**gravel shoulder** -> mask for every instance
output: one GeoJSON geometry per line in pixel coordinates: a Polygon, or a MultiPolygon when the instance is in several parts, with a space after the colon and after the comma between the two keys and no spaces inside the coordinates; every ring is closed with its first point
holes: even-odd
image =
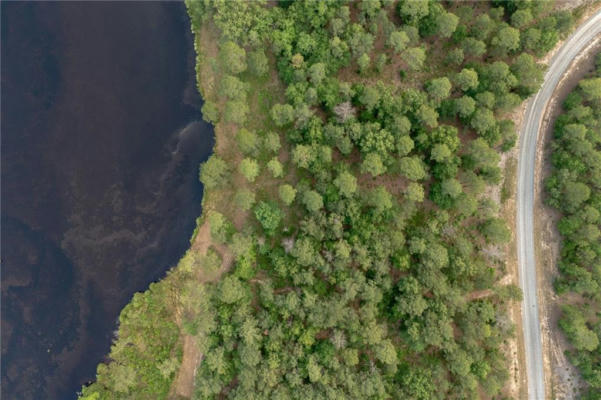
{"type": "MultiPolygon", "coordinates": [[[[537,275],[542,276],[543,272],[537,267],[535,249],[534,220],[535,198],[540,202],[540,179],[535,181],[536,161],[542,140],[538,140],[547,107],[552,101],[557,87],[572,63],[601,31],[601,11],[597,11],[594,15],[582,24],[565,42],[552,58],[541,89],[528,103],[520,135],[517,198],[517,242],[520,285],[524,293],[524,301],[522,307],[523,328],[526,364],[526,374],[528,381],[528,397],[537,400],[551,397],[551,378],[549,356],[543,357],[543,348],[549,348],[549,339],[545,337],[545,344],[541,333],[547,329],[548,321],[539,317],[541,313],[540,308],[544,308],[546,294],[542,286],[537,285],[537,275]]],[[[539,172],[538,178],[542,178],[539,172]]]]}
{"type": "Polygon", "coordinates": [[[560,249],[560,236],[557,230],[557,223],[560,215],[556,210],[545,205],[543,201],[544,197],[544,181],[550,174],[550,158],[551,154],[549,146],[553,131],[554,123],[561,111],[561,105],[567,96],[584,76],[588,72],[594,67],[594,55],[601,51],[601,37],[597,37],[573,62],[553,93],[553,99],[548,106],[541,127],[541,142],[537,151],[537,155],[535,196],[534,233],[536,246],[537,270],[539,289],[542,295],[539,300],[540,306],[541,332],[543,337],[543,357],[545,361],[545,366],[550,377],[550,390],[554,399],[569,399],[576,398],[582,383],[578,371],[566,358],[563,352],[570,347],[565,338],[557,328],[561,303],[553,288],[553,281],[558,275],[557,263],[560,249]]]}

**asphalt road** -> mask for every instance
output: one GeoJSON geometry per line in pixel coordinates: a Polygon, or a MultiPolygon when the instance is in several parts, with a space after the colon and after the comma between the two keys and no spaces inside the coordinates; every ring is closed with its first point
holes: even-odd
{"type": "Polygon", "coordinates": [[[552,59],[539,92],[529,101],[520,134],[517,198],[517,238],[520,284],[524,294],[522,311],[528,391],[528,399],[545,400],[545,383],[537,292],[536,266],[533,228],[534,222],[535,164],[540,127],[547,105],[557,86],[572,61],[591,41],[596,35],[601,34],[601,10],[582,24],[568,39],[552,59]]]}

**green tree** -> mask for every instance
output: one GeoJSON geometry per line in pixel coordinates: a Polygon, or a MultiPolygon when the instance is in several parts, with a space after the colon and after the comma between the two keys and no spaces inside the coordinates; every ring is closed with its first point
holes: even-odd
{"type": "Polygon", "coordinates": [[[435,109],[429,106],[424,104],[424,105],[420,106],[416,113],[417,118],[424,124],[430,128],[434,128],[438,126],[438,114],[435,109]]]}
{"type": "Polygon", "coordinates": [[[470,117],[474,112],[476,108],[476,103],[474,99],[469,96],[465,95],[461,97],[454,99],[454,107],[458,115],[462,118],[466,119],[470,117]]]}
{"type": "Polygon", "coordinates": [[[293,202],[296,196],[296,189],[294,189],[291,185],[287,184],[283,184],[281,185],[280,185],[278,190],[280,198],[284,203],[284,204],[289,205],[293,202]]]}
{"type": "Polygon", "coordinates": [[[131,387],[132,387],[136,384],[137,376],[135,369],[130,365],[115,365],[112,370],[113,371],[114,387],[117,392],[124,393],[128,393],[131,387]]]}
{"type": "Polygon", "coordinates": [[[244,287],[241,281],[236,277],[232,275],[228,275],[221,279],[219,286],[219,300],[227,304],[232,304],[237,302],[244,298],[246,292],[244,287]]]}
{"type": "Polygon", "coordinates": [[[540,29],[535,27],[531,27],[521,34],[521,41],[523,49],[527,51],[534,51],[537,55],[541,51],[540,47],[540,43],[542,35],[540,29]]]}
{"type": "Polygon", "coordinates": [[[367,71],[371,61],[369,56],[367,53],[363,53],[357,60],[357,64],[361,73],[365,73],[367,71]]]}
{"type": "Polygon", "coordinates": [[[414,147],[414,143],[410,136],[406,135],[408,136],[401,136],[397,139],[396,148],[397,152],[399,156],[404,156],[408,154],[412,151],[414,147]]]}
{"type": "Polygon", "coordinates": [[[495,94],[503,94],[508,92],[518,84],[517,78],[512,74],[508,65],[501,61],[496,61],[486,66],[487,67],[482,71],[480,80],[483,87],[488,89],[495,94]]]}
{"type": "Polygon", "coordinates": [[[470,125],[479,135],[484,136],[492,129],[496,126],[496,120],[492,111],[486,108],[478,108],[474,113],[470,121],[470,125]]]}
{"type": "Polygon", "coordinates": [[[265,231],[268,235],[273,235],[278,227],[282,218],[282,214],[279,208],[274,204],[268,203],[261,201],[255,208],[255,216],[262,226],[265,231]]]}
{"type": "Polygon", "coordinates": [[[275,178],[279,178],[283,176],[283,169],[282,165],[277,158],[272,158],[267,164],[267,169],[271,172],[273,177],[275,178]]]}
{"type": "Polygon", "coordinates": [[[380,155],[376,153],[368,153],[365,157],[361,165],[360,169],[361,173],[368,173],[375,177],[382,174],[386,172],[386,168],[381,159],[380,155]]]}
{"type": "Polygon", "coordinates": [[[227,242],[230,233],[231,227],[231,223],[227,220],[225,216],[217,211],[211,210],[208,215],[208,220],[209,222],[211,235],[212,239],[219,243],[223,243],[227,242]]]}
{"type": "Polygon", "coordinates": [[[307,371],[310,382],[314,383],[319,382],[322,378],[323,371],[322,367],[318,364],[315,357],[314,356],[310,356],[309,358],[309,362],[307,364],[307,371]]]}
{"type": "Polygon", "coordinates": [[[390,209],[393,207],[393,199],[392,195],[388,192],[384,186],[378,186],[378,187],[369,192],[367,199],[369,205],[375,208],[378,213],[380,213],[390,209]]]}
{"type": "Polygon", "coordinates": [[[495,106],[496,101],[495,96],[496,95],[489,91],[485,91],[477,93],[475,97],[479,106],[484,108],[491,109],[495,106]]]}
{"type": "Polygon", "coordinates": [[[250,235],[248,235],[236,232],[232,237],[230,248],[234,254],[238,257],[245,256],[251,251],[254,245],[254,238],[250,235]]]}
{"type": "Polygon", "coordinates": [[[455,31],[459,21],[459,18],[455,15],[451,13],[447,12],[442,12],[444,13],[439,14],[436,18],[437,31],[438,35],[444,38],[449,38],[455,31]]]}
{"type": "Polygon", "coordinates": [[[467,169],[484,170],[497,167],[500,160],[500,158],[497,152],[489,146],[487,142],[481,138],[477,138],[469,143],[467,153],[464,159],[464,164],[467,169]]]}
{"type": "Polygon", "coordinates": [[[434,100],[438,101],[442,100],[446,98],[450,95],[451,87],[451,83],[449,79],[445,77],[437,78],[430,81],[427,85],[426,89],[428,93],[434,100]]]}
{"type": "Polygon", "coordinates": [[[226,122],[228,122],[240,125],[244,124],[246,121],[247,115],[249,112],[249,108],[246,102],[237,100],[231,100],[226,102],[224,116],[226,122]]]}
{"type": "Polygon", "coordinates": [[[229,99],[234,99],[242,101],[246,101],[247,85],[236,77],[231,75],[226,75],[221,78],[219,88],[219,92],[220,96],[225,97],[229,99]]]}
{"type": "Polygon", "coordinates": [[[239,172],[245,177],[248,182],[254,182],[259,174],[260,169],[257,161],[253,159],[249,158],[244,158],[239,165],[239,172]]]}
{"type": "Polygon", "coordinates": [[[314,63],[309,69],[309,76],[312,82],[317,85],[321,83],[326,76],[326,65],[323,63],[314,63]]]}
{"type": "Polygon", "coordinates": [[[416,181],[424,179],[427,175],[422,162],[419,158],[413,156],[411,157],[402,157],[399,161],[399,165],[400,173],[412,181],[416,181]]]}
{"type": "Polygon", "coordinates": [[[388,58],[386,54],[383,53],[379,55],[378,56],[376,60],[375,65],[376,70],[378,73],[382,73],[385,65],[388,63],[388,58]]]}
{"type": "MultiPolygon", "coordinates": [[[[296,258],[298,263],[303,266],[309,266],[315,263],[316,255],[313,243],[309,238],[303,237],[295,242],[291,254],[293,256],[296,258]]],[[[314,342],[314,338],[312,336],[306,339],[309,345],[314,342]]]]}
{"type": "Polygon", "coordinates": [[[565,205],[565,209],[569,212],[575,212],[584,202],[588,200],[591,194],[591,190],[586,184],[581,182],[568,181],[564,183],[563,190],[563,204],[565,205]]]}
{"type": "Polygon", "coordinates": [[[259,140],[258,136],[254,133],[244,128],[242,128],[237,131],[236,138],[239,149],[245,154],[254,154],[258,148],[259,140]]]}
{"type": "Polygon", "coordinates": [[[378,360],[385,364],[392,365],[396,365],[398,361],[396,349],[392,342],[387,338],[376,347],[375,351],[375,355],[378,360]]]}
{"type": "Polygon", "coordinates": [[[562,309],[562,315],[560,319],[559,324],[568,337],[572,345],[579,350],[593,351],[599,347],[599,338],[595,333],[587,327],[585,318],[582,314],[576,307],[569,305],[565,305],[562,309]]]}
{"type": "Polygon", "coordinates": [[[419,400],[427,400],[431,399],[431,395],[437,391],[434,383],[433,383],[430,371],[426,369],[416,368],[407,368],[401,379],[402,383],[401,388],[402,392],[400,395],[401,398],[405,398],[419,400]]]}
{"type": "Polygon", "coordinates": [[[313,212],[317,211],[323,207],[323,199],[321,195],[317,192],[313,190],[308,190],[303,193],[302,200],[303,203],[306,207],[308,211],[313,212]]]}
{"type": "Polygon", "coordinates": [[[470,31],[475,39],[484,41],[488,38],[490,34],[494,29],[496,25],[495,21],[492,20],[488,14],[484,13],[477,16],[474,20],[472,29],[470,31]]]}
{"type": "Polygon", "coordinates": [[[337,177],[334,181],[334,184],[338,189],[343,196],[349,197],[353,195],[357,189],[357,179],[350,173],[346,171],[342,171],[337,177]]]}
{"type": "Polygon", "coordinates": [[[462,48],[452,48],[447,54],[445,58],[445,63],[453,65],[458,66],[462,64],[464,60],[465,57],[464,52],[462,48]]]}
{"type": "Polygon", "coordinates": [[[518,10],[512,14],[511,19],[511,23],[515,28],[519,29],[523,28],[529,24],[530,24],[533,19],[530,9],[524,9],[518,10]]]}
{"type": "Polygon", "coordinates": [[[543,76],[543,68],[537,64],[533,57],[526,53],[522,53],[516,58],[511,66],[511,72],[516,76],[518,83],[518,90],[522,97],[526,97],[536,92],[539,88],[542,82],[543,76]]]}
{"type": "Polygon", "coordinates": [[[453,199],[455,199],[463,192],[461,184],[457,179],[452,178],[450,179],[446,179],[441,182],[441,190],[442,194],[447,196],[453,199]]]}
{"type": "Polygon", "coordinates": [[[428,0],[404,0],[399,2],[398,6],[398,10],[401,17],[406,19],[410,21],[416,21],[422,18],[428,16],[429,12],[428,0]]]}
{"type": "Polygon", "coordinates": [[[470,57],[479,57],[483,56],[486,52],[487,48],[486,49],[486,45],[483,41],[470,37],[469,37],[461,42],[462,49],[465,54],[470,57]]]}
{"type": "Polygon", "coordinates": [[[585,99],[592,102],[596,102],[601,100],[601,77],[597,78],[594,78],[581,80],[579,84],[580,89],[581,89],[585,99]]]}
{"type": "Polygon", "coordinates": [[[272,153],[277,153],[281,147],[279,135],[275,132],[269,131],[271,132],[267,132],[263,138],[263,147],[267,152],[272,153]]]}
{"type": "Polygon", "coordinates": [[[387,45],[391,47],[395,52],[400,53],[405,49],[410,40],[406,33],[403,31],[393,31],[389,36],[387,41],[387,45]]]}
{"type": "Polygon", "coordinates": [[[248,65],[249,69],[254,75],[258,77],[262,77],[267,74],[269,67],[268,62],[268,58],[267,58],[263,49],[258,49],[248,54],[248,65]]]}
{"type": "Polygon", "coordinates": [[[424,191],[423,186],[418,183],[414,182],[410,182],[407,188],[405,193],[408,200],[415,202],[422,202],[424,198],[424,191]]]}
{"type": "Polygon", "coordinates": [[[226,71],[233,74],[237,74],[242,72],[246,70],[247,66],[246,61],[246,54],[245,50],[232,41],[227,41],[222,44],[219,53],[221,64],[226,71]]]}
{"type": "Polygon", "coordinates": [[[374,109],[380,100],[380,94],[377,88],[372,86],[366,86],[363,90],[358,100],[369,110],[374,109]]]}
{"type": "Polygon", "coordinates": [[[204,120],[210,123],[216,124],[219,120],[219,110],[217,104],[211,101],[205,100],[201,109],[201,111],[204,120]]]}
{"type": "Polygon", "coordinates": [[[219,254],[211,247],[207,251],[205,255],[201,257],[199,263],[204,271],[208,273],[210,277],[215,275],[219,270],[222,264],[222,260],[219,254]]]}
{"type": "Polygon", "coordinates": [[[293,121],[294,117],[294,110],[292,106],[288,104],[275,104],[271,109],[270,115],[276,126],[281,127],[287,125],[293,121]]]}
{"type": "Polygon", "coordinates": [[[226,184],[229,179],[229,170],[226,162],[214,153],[205,163],[201,164],[199,176],[200,180],[206,188],[215,188],[226,184]]]}
{"type": "Polygon", "coordinates": [[[461,90],[465,92],[466,91],[477,88],[479,83],[478,78],[478,74],[474,69],[468,68],[464,68],[461,72],[455,75],[454,80],[455,85],[461,90]]]}
{"type": "Polygon", "coordinates": [[[334,36],[330,42],[330,49],[334,58],[342,60],[349,56],[349,48],[348,44],[337,36],[334,36]]]}
{"type": "Polygon", "coordinates": [[[308,168],[313,163],[316,158],[315,150],[312,146],[302,145],[298,145],[293,148],[292,154],[292,159],[294,163],[297,167],[302,168],[308,168]]]}
{"type": "Polygon", "coordinates": [[[452,154],[451,150],[450,150],[446,144],[444,144],[438,143],[433,146],[431,152],[431,158],[436,161],[439,162],[445,162],[447,161],[451,158],[452,154]]]}
{"type": "Polygon", "coordinates": [[[402,59],[406,62],[409,68],[414,71],[418,71],[421,70],[426,59],[426,54],[423,48],[417,47],[412,47],[403,51],[402,55],[402,59]]]}
{"type": "Polygon", "coordinates": [[[498,218],[490,218],[480,225],[480,229],[487,242],[495,244],[505,244],[509,242],[511,238],[511,234],[504,222],[504,221],[498,218]]]}
{"type": "Polygon", "coordinates": [[[503,55],[516,50],[520,48],[520,34],[519,30],[512,27],[507,26],[502,28],[498,31],[496,36],[492,38],[491,43],[493,49],[503,55]]]}

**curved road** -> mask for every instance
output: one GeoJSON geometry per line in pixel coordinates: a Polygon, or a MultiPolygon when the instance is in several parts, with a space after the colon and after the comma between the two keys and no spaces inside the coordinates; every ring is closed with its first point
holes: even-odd
{"type": "Polygon", "coordinates": [[[533,211],[534,207],[535,167],[538,133],[548,103],[555,89],[572,61],[591,41],[595,36],[601,33],[601,11],[598,11],[576,30],[566,41],[551,61],[542,86],[536,96],[529,101],[520,134],[520,141],[517,196],[517,243],[520,284],[524,294],[524,303],[522,308],[523,328],[528,388],[528,398],[534,400],[545,400],[545,381],[537,293],[536,267],[534,241],[534,222],[533,211]]]}

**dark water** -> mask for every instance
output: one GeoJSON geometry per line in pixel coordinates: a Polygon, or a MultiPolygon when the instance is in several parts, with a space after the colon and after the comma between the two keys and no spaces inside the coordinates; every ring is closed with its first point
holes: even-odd
{"type": "Polygon", "coordinates": [[[196,216],[200,215],[201,187],[197,180],[197,165],[208,156],[214,142],[211,127],[200,121],[200,99],[195,92],[192,38],[183,3],[10,3],[2,2],[1,78],[2,188],[2,399],[73,399],[82,384],[94,377],[96,364],[108,353],[119,311],[136,291],[144,290],[149,283],[160,278],[186,250],[196,216]]]}

